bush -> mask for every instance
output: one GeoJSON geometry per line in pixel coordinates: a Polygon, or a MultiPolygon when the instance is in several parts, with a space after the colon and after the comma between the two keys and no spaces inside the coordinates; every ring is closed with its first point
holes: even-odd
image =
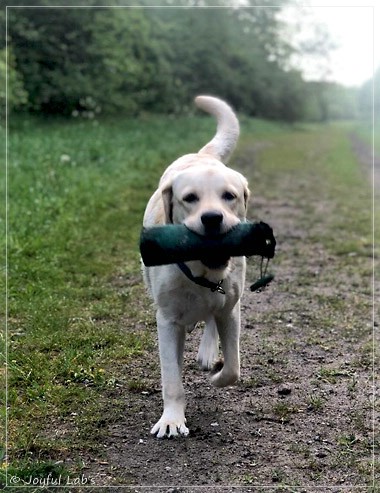
{"type": "Polygon", "coordinates": [[[3,123],[5,118],[6,104],[6,80],[8,75],[8,111],[11,111],[15,109],[19,109],[26,106],[28,101],[28,96],[25,90],[22,78],[16,68],[15,59],[11,50],[8,50],[8,74],[7,71],[6,49],[4,48],[0,50],[0,122],[3,123]]]}

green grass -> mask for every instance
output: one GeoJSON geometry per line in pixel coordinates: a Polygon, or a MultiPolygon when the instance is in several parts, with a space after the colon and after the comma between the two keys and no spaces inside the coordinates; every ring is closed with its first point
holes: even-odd
{"type": "Polygon", "coordinates": [[[185,119],[180,122],[168,120],[163,132],[161,118],[152,118],[146,121],[110,121],[94,126],[89,122],[25,119],[11,125],[8,169],[9,177],[9,290],[8,333],[10,350],[9,357],[9,449],[12,467],[29,470],[33,461],[37,469],[48,460],[59,460],[69,448],[75,451],[73,457],[76,468],[80,469],[83,451],[91,450],[102,430],[94,434],[97,416],[101,414],[102,406],[99,396],[116,384],[120,376],[115,367],[143,354],[153,346],[152,314],[147,310],[149,304],[140,280],[138,242],[144,206],[165,166],[180,154],[193,151],[202,144],[204,132],[212,123],[204,119],[185,119]],[[87,427],[79,433],[70,433],[70,440],[54,437],[56,423],[68,423],[74,430],[83,420],[87,416],[87,427]]]}
{"type": "MultiPolygon", "coordinates": [[[[9,472],[23,478],[52,471],[55,475],[82,470],[86,456],[101,456],[98,445],[107,430],[107,424],[117,417],[117,401],[109,412],[109,391],[119,384],[131,392],[140,392],[146,388],[146,382],[127,374],[124,368],[135,358],[144,358],[153,347],[155,338],[154,319],[140,277],[138,241],[144,207],[164,168],[179,155],[199,149],[215,131],[212,119],[193,117],[178,119],[150,117],[138,120],[103,121],[98,123],[25,118],[11,122],[8,170],[9,176],[9,254],[8,329],[9,351],[8,371],[9,385],[9,472]],[[70,457],[70,472],[58,462],[70,457]]],[[[309,232],[354,269],[360,268],[357,259],[367,255],[370,248],[368,198],[356,161],[351,152],[346,127],[288,126],[244,118],[240,157],[253,145],[260,143],[260,167],[266,172],[257,193],[277,201],[277,183],[293,171],[302,182],[304,200],[296,193],[294,206],[305,212],[300,225],[306,226],[308,213],[312,211],[318,224],[309,232]],[[314,202],[322,198],[344,213],[327,215],[325,210],[314,211],[314,202]]],[[[325,311],[337,312],[336,301],[325,296],[320,301],[325,311]]],[[[281,404],[273,412],[285,420],[293,410],[281,404]]],[[[321,367],[320,378],[333,379],[341,376],[321,367]]],[[[251,163],[236,159],[242,169],[251,163]]],[[[314,401],[309,403],[319,410],[323,403],[314,401]]],[[[309,274],[300,272],[306,283],[309,274]]]]}

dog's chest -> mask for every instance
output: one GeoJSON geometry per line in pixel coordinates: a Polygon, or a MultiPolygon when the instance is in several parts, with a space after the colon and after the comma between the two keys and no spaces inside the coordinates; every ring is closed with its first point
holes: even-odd
{"type": "Polygon", "coordinates": [[[197,285],[185,277],[182,273],[177,270],[168,269],[172,275],[164,276],[158,276],[153,280],[152,285],[153,296],[157,304],[167,319],[179,324],[188,326],[198,322],[207,320],[212,316],[225,311],[230,311],[236,303],[240,297],[243,283],[242,273],[235,279],[236,275],[226,279],[223,282],[224,294],[212,291],[208,288],[197,285]]]}
{"type": "Polygon", "coordinates": [[[226,304],[226,298],[223,294],[214,292],[198,286],[190,289],[183,288],[182,292],[176,292],[176,298],[174,303],[170,293],[161,300],[160,306],[167,314],[168,317],[178,324],[187,326],[209,319],[211,315],[215,314],[222,311],[226,304]]]}

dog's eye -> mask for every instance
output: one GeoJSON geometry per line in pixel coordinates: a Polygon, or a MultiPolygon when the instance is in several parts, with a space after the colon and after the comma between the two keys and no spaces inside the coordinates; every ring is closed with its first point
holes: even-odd
{"type": "Polygon", "coordinates": [[[199,199],[199,198],[196,194],[192,193],[189,193],[183,197],[183,201],[189,203],[194,203],[198,201],[199,199]]]}
{"type": "Polygon", "coordinates": [[[223,200],[230,201],[231,201],[235,199],[236,199],[236,195],[230,192],[226,191],[227,192],[224,192],[222,196],[223,200]]]}

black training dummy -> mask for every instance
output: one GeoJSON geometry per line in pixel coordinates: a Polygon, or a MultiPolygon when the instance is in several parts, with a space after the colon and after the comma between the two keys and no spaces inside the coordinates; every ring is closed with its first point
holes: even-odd
{"type": "Polygon", "coordinates": [[[258,255],[270,259],[274,257],[276,242],[271,227],[263,222],[254,223],[244,222],[238,224],[226,233],[212,236],[205,236],[197,234],[181,224],[172,224],[147,228],[143,228],[140,240],[140,251],[145,266],[151,266],[178,263],[194,260],[204,260],[206,265],[222,263],[230,257],[258,255]]]}

